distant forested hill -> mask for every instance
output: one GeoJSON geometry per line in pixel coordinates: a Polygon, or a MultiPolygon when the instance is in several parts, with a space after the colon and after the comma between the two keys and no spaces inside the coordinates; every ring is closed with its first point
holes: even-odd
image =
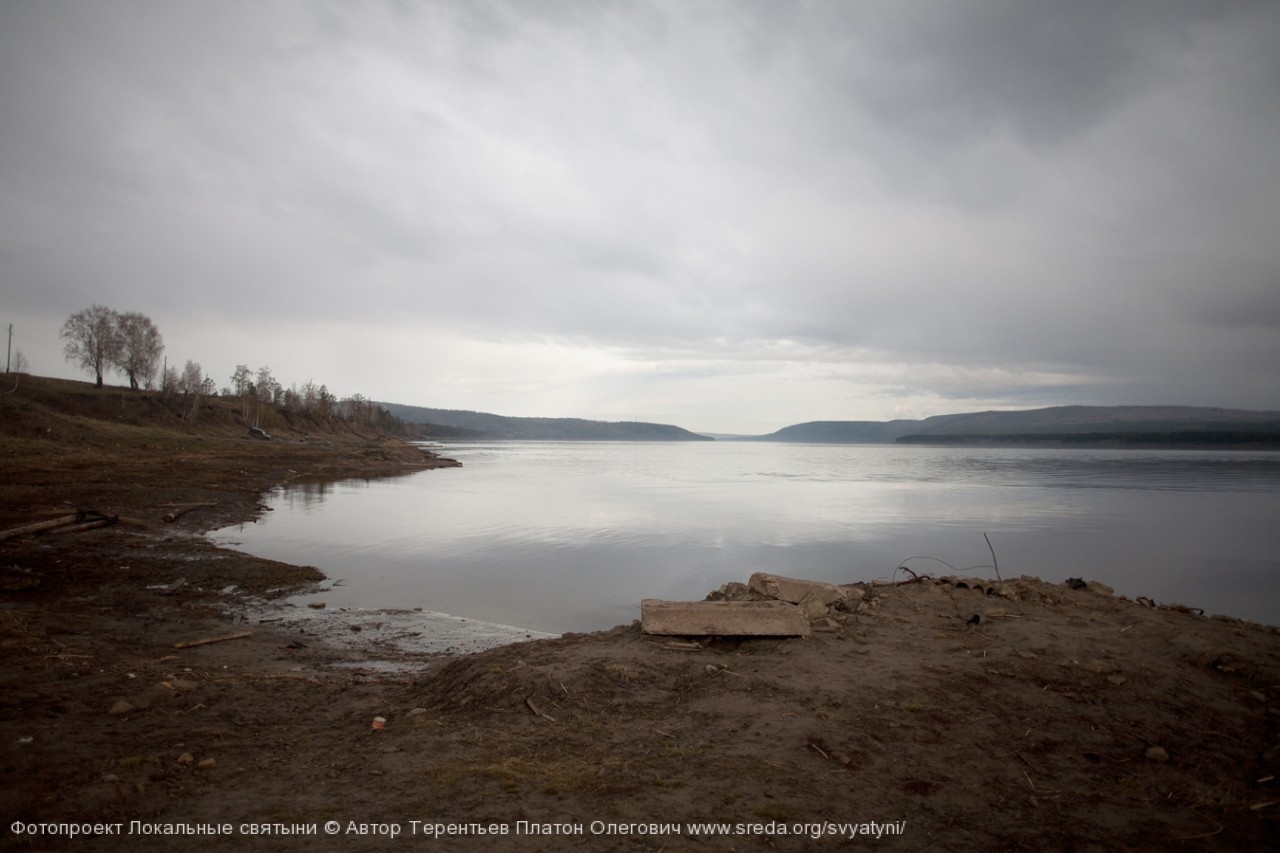
{"type": "Polygon", "coordinates": [[[1021,411],[994,411],[936,416],[922,420],[866,421],[819,421],[788,426],[759,440],[824,443],[875,443],[962,444],[966,443],[1035,444],[1055,443],[1072,444],[1255,446],[1280,447],[1280,412],[1191,407],[1140,406],[1070,406],[1021,411]]]}
{"type": "Polygon", "coordinates": [[[425,437],[468,439],[664,441],[705,441],[714,440],[675,426],[638,422],[608,422],[571,418],[548,418],[512,417],[480,412],[440,409],[388,403],[377,403],[394,415],[409,423],[420,425],[420,433],[425,437]]]}

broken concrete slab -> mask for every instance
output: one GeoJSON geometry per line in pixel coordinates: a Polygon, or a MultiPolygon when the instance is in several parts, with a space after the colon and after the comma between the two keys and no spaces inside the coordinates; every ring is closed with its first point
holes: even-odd
{"type": "Polygon", "coordinates": [[[682,636],[807,636],[811,634],[809,622],[803,611],[793,604],[781,601],[720,601],[678,602],[644,598],[641,604],[641,630],[647,634],[682,636]]]}
{"type": "Polygon", "coordinates": [[[829,612],[828,605],[822,601],[822,597],[811,591],[804,596],[797,604],[807,618],[811,621],[823,618],[827,616],[829,612]]]}
{"type": "Polygon", "coordinates": [[[830,583],[792,578],[768,573],[756,572],[749,578],[748,587],[750,591],[766,597],[797,604],[802,602],[808,596],[812,596],[825,606],[845,601],[852,594],[860,595],[860,590],[841,587],[830,583]]]}

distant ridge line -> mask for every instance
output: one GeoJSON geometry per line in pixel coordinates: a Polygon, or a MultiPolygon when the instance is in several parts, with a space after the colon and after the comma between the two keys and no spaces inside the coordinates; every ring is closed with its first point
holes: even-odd
{"type": "Polygon", "coordinates": [[[977,412],[934,416],[923,420],[861,421],[815,421],[788,426],[755,440],[821,443],[991,443],[997,440],[1008,443],[1092,443],[1209,445],[1260,444],[1273,447],[1280,432],[1280,412],[1185,406],[1064,406],[1030,410],[977,412]]]}
{"type": "Polygon", "coordinates": [[[714,441],[711,437],[697,434],[677,426],[634,421],[612,422],[573,418],[515,417],[472,411],[443,409],[387,403],[377,403],[392,414],[411,424],[417,425],[420,435],[426,438],[522,440],[667,441],[714,441]]]}

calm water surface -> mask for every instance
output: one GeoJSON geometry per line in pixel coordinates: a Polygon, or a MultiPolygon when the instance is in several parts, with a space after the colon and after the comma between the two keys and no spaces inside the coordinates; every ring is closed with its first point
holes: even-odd
{"type": "Polygon", "coordinates": [[[841,583],[891,577],[903,562],[918,572],[952,573],[939,559],[969,573],[994,578],[984,532],[990,536],[1003,577],[1030,574],[1055,583],[1072,576],[1101,580],[1122,593],[1280,625],[1280,455],[1242,452],[978,449],[739,442],[659,443],[492,442],[447,445],[443,452],[464,465],[391,479],[287,487],[277,491],[262,522],[221,530],[214,538],[261,556],[316,566],[341,583],[319,596],[331,606],[417,607],[545,631],[595,630],[638,619],[641,598],[698,599],[727,581],[743,581],[760,570],[841,583]]]}

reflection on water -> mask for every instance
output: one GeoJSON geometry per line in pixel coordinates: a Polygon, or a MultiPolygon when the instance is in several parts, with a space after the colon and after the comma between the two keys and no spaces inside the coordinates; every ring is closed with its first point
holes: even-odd
{"type": "MultiPolygon", "coordinates": [[[[330,606],[414,606],[547,631],[592,630],[632,620],[643,597],[696,599],[722,584],[764,570],[841,583],[890,576],[903,559],[924,554],[964,568],[992,563],[983,532],[989,533],[1003,575],[1032,574],[1054,582],[1074,575],[1101,580],[1132,596],[1141,595],[1280,624],[1280,566],[1273,525],[1280,487],[1280,454],[1178,451],[979,449],[743,443],[515,443],[451,444],[446,453],[465,464],[394,479],[294,485],[279,491],[264,522],[223,531],[221,537],[262,556],[315,565],[348,583],[323,594],[330,606]]],[[[916,570],[946,571],[924,560],[916,570]]]]}

